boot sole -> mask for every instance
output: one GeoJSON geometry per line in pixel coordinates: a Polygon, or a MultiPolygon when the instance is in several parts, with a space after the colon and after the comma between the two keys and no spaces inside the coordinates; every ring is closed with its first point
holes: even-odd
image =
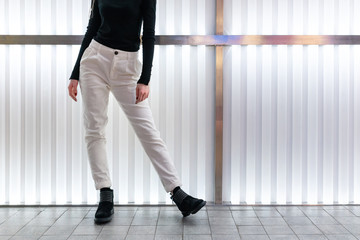
{"type": "Polygon", "coordinates": [[[95,217],[94,219],[95,223],[103,223],[111,221],[114,213],[114,209],[111,210],[111,215],[109,217],[103,218],[97,218],[95,217]]]}
{"type": "Polygon", "coordinates": [[[191,211],[183,212],[182,213],[183,217],[186,217],[190,215],[190,214],[194,214],[198,212],[202,207],[206,205],[206,201],[202,201],[199,205],[197,205],[195,209],[191,211]]]}

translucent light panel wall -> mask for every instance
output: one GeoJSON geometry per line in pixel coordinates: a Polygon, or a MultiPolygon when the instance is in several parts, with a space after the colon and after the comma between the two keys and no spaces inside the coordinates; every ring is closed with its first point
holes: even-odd
{"type": "MultiPolygon", "coordinates": [[[[233,203],[260,203],[293,204],[306,203],[310,204],[323,203],[360,203],[360,152],[358,148],[360,141],[360,46],[314,46],[284,46],[265,46],[240,46],[226,47],[224,51],[224,137],[223,200],[233,203]]],[[[360,35],[360,1],[353,0],[225,0],[225,14],[224,24],[225,34],[264,35],[360,35]]]]}
{"type": "MultiPolygon", "coordinates": [[[[96,203],[98,196],[93,183],[88,163],[82,121],[82,100],[79,88],[78,102],[74,102],[68,95],[67,89],[69,78],[79,50],[79,45],[70,46],[60,45],[0,45],[0,204],[33,204],[96,203]]],[[[215,53],[214,47],[166,46],[156,46],[154,58],[149,100],[157,127],[160,131],[182,180],[184,189],[192,194],[214,201],[214,153],[215,53]]],[[[112,94],[110,94],[107,131],[107,141],[108,159],[117,203],[171,203],[169,196],[164,190],[156,173],[132,128],[112,94]]],[[[89,14],[90,0],[75,1],[45,0],[0,0],[0,34],[63,35],[81,35],[85,33],[89,14]]],[[[156,34],[215,34],[215,4],[205,0],[186,0],[182,1],[168,0],[158,0],[156,34]]]]}

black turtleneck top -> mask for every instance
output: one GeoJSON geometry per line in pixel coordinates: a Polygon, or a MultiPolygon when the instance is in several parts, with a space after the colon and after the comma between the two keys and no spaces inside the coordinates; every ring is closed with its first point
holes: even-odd
{"type": "Polygon", "coordinates": [[[91,0],[93,5],[86,32],[81,45],[77,60],[73,69],[70,79],[74,79],[79,80],[79,75],[80,61],[84,51],[89,45],[93,38],[100,43],[111,48],[132,52],[140,50],[140,36],[141,26],[143,22],[143,34],[142,38],[143,50],[143,63],[141,76],[137,83],[148,85],[150,79],[154,50],[155,34],[156,0],[123,0],[119,1],[107,0],[91,0]]]}

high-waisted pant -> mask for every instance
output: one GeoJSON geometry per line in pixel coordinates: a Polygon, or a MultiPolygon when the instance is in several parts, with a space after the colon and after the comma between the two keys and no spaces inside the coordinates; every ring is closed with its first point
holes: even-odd
{"type": "Polygon", "coordinates": [[[108,167],[105,130],[108,120],[107,112],[108,108],[109,92],[111,91],[125,114],[153,165],[158,174],[166,192],[170,192],[177,186],[182,185],[175,168],[164,141],[160,138],[160,133],[155,126],[148,98],[136,104],[136,94],[137,80],[139,79],[142,69],[142,62],[138,59],[139,51],[131,52],[110,48],[98,42],[93,39],[84,52],[80,64],[80,69],[79,84],[81,91],[83,106],[83,120],[85,131],[85,140],[87,147],[88,158],[96,190],[112,185],[108,167]]]}

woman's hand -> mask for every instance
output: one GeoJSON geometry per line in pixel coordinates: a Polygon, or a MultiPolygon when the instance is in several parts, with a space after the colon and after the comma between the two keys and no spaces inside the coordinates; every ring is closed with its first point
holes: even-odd
{"type": "Polygon", "coordinates": [[[71,97],[77,102],[76,95],[77,97],[77,92],[78,80],[72,79],[71,80],[68,87],[69,95],[71,97]]]}
{"type": "Polygon", "coordinates": [[[136,102],[134,103],[138,104],[136,103],[140,102],[144,100],[148,97],[149,93],[149,86],[144,84],[138,83],[136,89],[136,102]]]}

